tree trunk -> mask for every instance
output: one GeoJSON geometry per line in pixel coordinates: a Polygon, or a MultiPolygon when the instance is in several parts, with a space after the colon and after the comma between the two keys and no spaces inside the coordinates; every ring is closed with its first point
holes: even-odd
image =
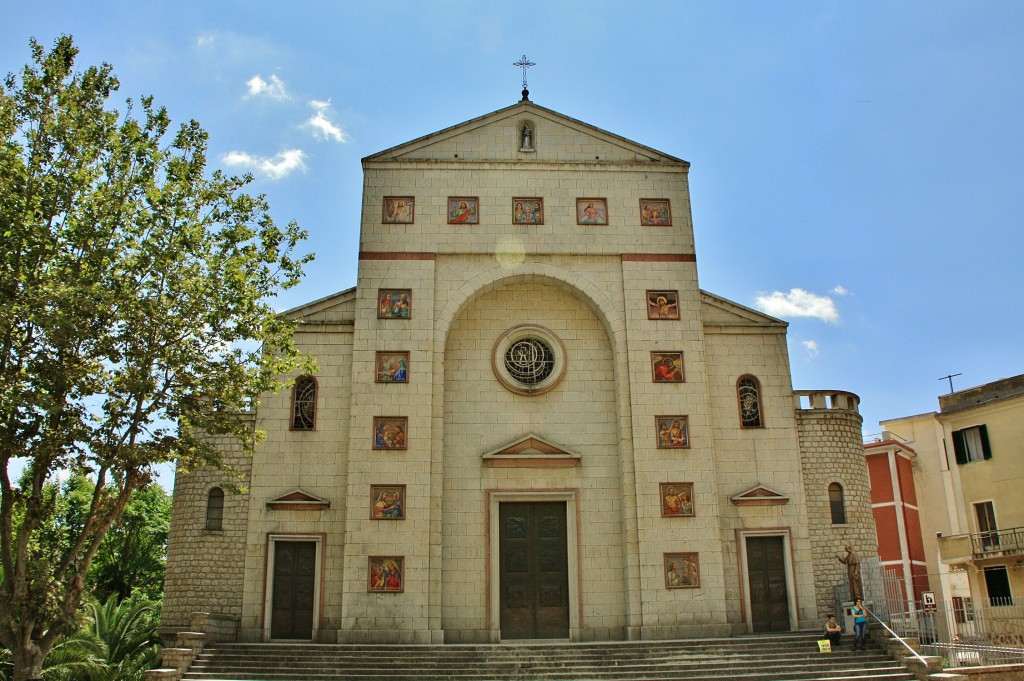
{"type": "Polygon", "coordinates": [[[34,642],[30,641],[22,645],[14,647],[11,652],[13,660],[13,676],[12,681],[38,681],[42,679],[42,666],[46,653],[34,642]]]}

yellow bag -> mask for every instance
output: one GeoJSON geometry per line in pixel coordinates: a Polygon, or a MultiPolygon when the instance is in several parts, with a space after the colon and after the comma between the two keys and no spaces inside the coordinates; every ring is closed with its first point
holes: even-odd
{"type": "Polygon", "coordinates": [[[832,653],[831,645],[830,641],[827,639],[822,640],[818,640],[819,649],[821,653],[832,653]]]}

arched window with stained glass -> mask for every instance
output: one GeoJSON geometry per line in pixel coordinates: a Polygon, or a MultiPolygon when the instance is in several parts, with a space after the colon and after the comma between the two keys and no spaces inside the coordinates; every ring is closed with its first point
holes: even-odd
{"type": "Polygon", "coordinates": [[[315,424],[318,388],[316,380],[310,376],[301,376],[296,379],[293,389],[293,398],[291,430],[315,430],[315,424]]]}
{"type": "Polygon", "coordinates": [[[761,389],[759,381],[753,375],[744,375],[737,380],[737,395],[742,428],[763,428],[764,424],[761,395],[761,389]]]}

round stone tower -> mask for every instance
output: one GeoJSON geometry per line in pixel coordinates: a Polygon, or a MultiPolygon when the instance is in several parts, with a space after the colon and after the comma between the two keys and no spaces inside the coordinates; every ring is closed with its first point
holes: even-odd
{"type": "MultiPolygon", "coordinates": [[[[810,538],[812,550],[817,611],[822,617],[836,608],[835,586],[846,583],[847,568],[837,557],[845,555],[845,546],[849,545],[865,567],[877,557],[878,548],[871,503],[869,479],[862,442],[862,418],[858,411],[859,397],[849,391],[794,391],[798,402],[796,413],[809,525],[815,529],[810,538]]],[[[867,584],[869,575],[864,575],[863,581],[867,584]]],[[[840,595],[845,601],[848,593],[840,595]]]]}

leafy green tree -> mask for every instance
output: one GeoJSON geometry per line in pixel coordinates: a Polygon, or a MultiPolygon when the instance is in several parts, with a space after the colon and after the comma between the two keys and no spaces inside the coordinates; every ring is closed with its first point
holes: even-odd
{"type": "Polygon", "coordinates": [[[304,233],[294,222],[282,228],[271,219],[265,198],[243,193],[250,180],[207,170],[207,135],[194,120],[172,132],[168,113],[145,97],[118,110],[108,104],[119,85],[109,64],[74,71],[77,50],[69,36],[62,36],[49,51],[30,40],[32,59],[20,74],[10,74],[0,88],[0,569],[0,643],[11,651],[14,681],[41,678],[44,658],[62,635],[75,631],[87,573],[109,528],[121,515],[133,492],[150,482],[153,465],[174,460],[185,469],[224,465],[209,436],[233,436],[250,451],[258,437],[236,416],[261,393],[278,387],[283,372],[313,367],[293,346],[293,323],[275,315],[269,301],[278,292],[297,283],[310,256],[295,255],[304,233]],[[59,469],[88,476],[93,483],[82,524],[66,529],[66,548],[56,553],[44,536],[52,527],[45,482],[59,469]],[[19,458],[25,467],[24,483],[11,482],[9,465],[19,458]]]}
{"type": "Polygon", "coordinates": [[[98,601],[105,602],[113,594],[119,601],[134,595],[142,595],[151,599],[159,599],[162,593],[171,510],[171,499],[169,494],[157,484],[150,484],[146,488],[134,491],[118,523],[112,526],[100,546],[88,574],[88,587],[98,601]]]}

